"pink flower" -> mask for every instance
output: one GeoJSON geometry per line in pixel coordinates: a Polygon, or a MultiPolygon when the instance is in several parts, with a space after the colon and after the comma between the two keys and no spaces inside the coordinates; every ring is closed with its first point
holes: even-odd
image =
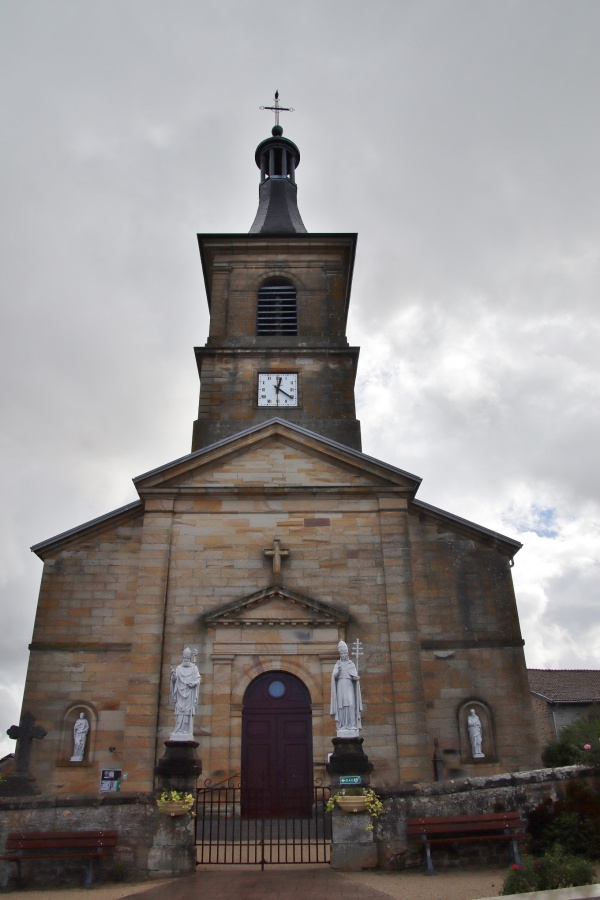
{"type": "Polygon", "coordinates": [[[516,871],[520,868],[519,867],[517,864],[513,864],[512,868],[514,868],[512,869],[516,871]]]}
{"type": "Polygon", "coordinates": [[[587,751],[587,750],[591,750],[591,745],[589,744],[585,744],[583,748],[583,749],[587,751]]]}

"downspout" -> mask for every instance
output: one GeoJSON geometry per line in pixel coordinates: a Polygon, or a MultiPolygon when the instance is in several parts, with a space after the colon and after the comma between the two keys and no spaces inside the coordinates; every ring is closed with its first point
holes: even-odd
{"type": "Polygon", "coordinates": [[[552,718],[555,736],[555,740],[559,741],[558,740],[558,729],[556,720],[555,705],[551,703],[550,707],[552,718]]]}

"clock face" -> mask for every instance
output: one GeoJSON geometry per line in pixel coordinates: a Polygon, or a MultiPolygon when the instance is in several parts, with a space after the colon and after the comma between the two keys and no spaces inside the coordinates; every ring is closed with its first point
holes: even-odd
{"type": "Polygon", "coordinates": [[[289,373],[260,373],[258,377],[258,407],[298,407],[298,375],[289,373]]]}

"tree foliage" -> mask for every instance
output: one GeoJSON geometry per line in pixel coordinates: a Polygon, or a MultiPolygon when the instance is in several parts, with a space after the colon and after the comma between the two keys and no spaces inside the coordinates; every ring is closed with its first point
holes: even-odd
{"type": "Polygon", "coordinates": [[[597,707],[589,715],[575,721],[560,731],[558,740],[550,742],[544,749],[542,755],[543,764],[548,767],[553,767],[569,765],[589,765],[600,768],[600,711],[597,707]]]}

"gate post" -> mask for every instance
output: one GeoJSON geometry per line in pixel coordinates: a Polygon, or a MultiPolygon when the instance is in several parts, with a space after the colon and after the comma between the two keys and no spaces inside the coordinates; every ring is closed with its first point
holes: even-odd
{"type": "MultiPolygon", "coordinates": [[[[371,817],[368,812],[350,813],[344,812],[336,805],[332,813],[332,840],[330,864],[332,868],[344,870],[358,870],[378,867],[377,849],[371,824],[371,817]]],[[[333,739],[334,751],[327,766],[327,771],[331,777],[330,791],[332,795],[351,785],[355,787],[368,787],[373,766],[362,748],[363,738],[338,738],[333,739]]]]}
{"type": "MultiPolygon", "coordinates": [[[[162,815],[157,808],[158,824],[149,855],[149,877],[155,877],[191,874],[196,870],[196,847],[195,818],[190,814],[180,816],[162,815]]],[[[193,794],[195,809],[197,777],[202,773],[202,765],[196,753],[199,743],[195,741],[169,741],[165,741],[166,752],[159,761],[155,771],[159,796],[164,791],[178,791],[193,794]]]]}

